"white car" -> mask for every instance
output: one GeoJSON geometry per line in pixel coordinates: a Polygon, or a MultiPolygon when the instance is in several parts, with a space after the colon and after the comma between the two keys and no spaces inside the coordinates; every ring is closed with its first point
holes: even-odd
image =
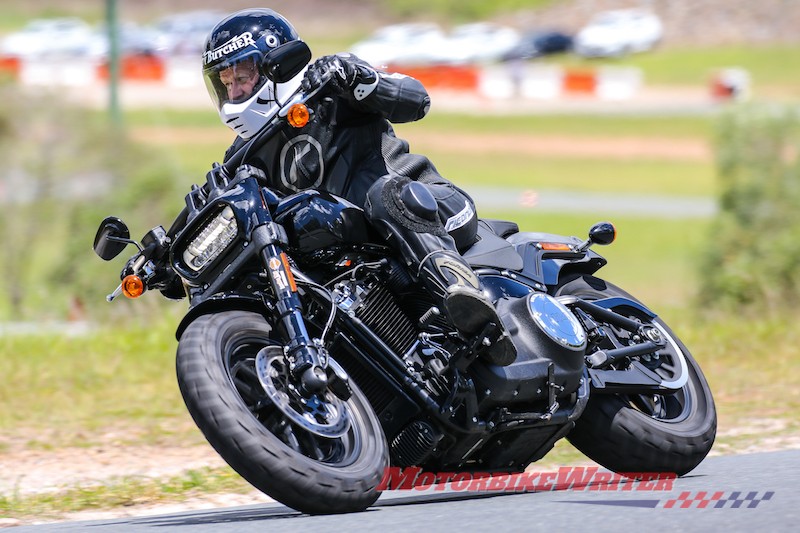
{"type": "Polygon", "coordinates": [[[485,22],[476,22],[455,27],[450,33],[443,47],[440,48],[437,55],[440,62],[457,64],[490,62],[499,60],[519,44],[521,37],[520,33],[512,28],[485,22]]]}
{"type": "MultiPolygon", "coordinates": [[[[120,22],[117,27],[117,38],[118,52],[122,55],[154,54],[156,50],[156,43],[158,35],[155,30],[143,27],[130,22],[120,22]]],[[[107,27],[102,23],[94,31],[91,45],[89,51],[89,56],[103,58],[108,56],[110,52],[110,45],[107,27]]]]}
{"type": "Polygon", "coordinates": [[[153,27],[156,33],[154,47],[159,53],[170,56],[183,56],[200,55],[204,48],[206,39],[217,23],[227,16],[225,12],[214,10],[196,10],[169,15],[159,20],[153,27]]]}
{"type": "Polygon", "coordinates": [[[437,53],[446,42],[446,36],[439,26],[433,23],[409,23],[386,26],[380,29],[367,39],[356,43],[351,48],[351,52],[358,57],[377,67],[383,67],[391,65],[405,65],[428,64],[434,62],[437,53]]]}
{"type": "Polygon", "coordinates": [[[574,50],[576,54],[585,57],[617,57],[630,53],[647,51],[655,47],[663,36],[663,27],[660,19],[654,14],[647,11],[635,9],[605,11],[598,14],[590,20],[589,24],[579,31],[574,40],[574,50]]]}
{"type": "Polygon", "coordinates": [[[84,55],[88,52],[93,40],[92,27],[79,18],[54,18],[52,19],[35,19],[29,22],[22,30],[8,35],[0,45],[0,51],[3,55],[21,57],[38,57],[58,55],[84,55]]]}

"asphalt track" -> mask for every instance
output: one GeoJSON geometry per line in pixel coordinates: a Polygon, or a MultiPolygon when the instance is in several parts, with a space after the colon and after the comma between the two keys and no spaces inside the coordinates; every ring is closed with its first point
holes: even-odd
{"type": "Polygon", "coordinates": [[[46,524],[12,529],[13,533],[157,533],[170,532],[193,533],[216,533],[282,531],[379,531],[383,533],[422,530],[428,532],[449,531],[488,532],[545,531],[549,530],[606,532],[715,531],[744,531],[795,532],[800,518],[800,497],[797,485],[800,469],[800,449],[776,452],[708,458],[692,473],[659,490],[619,490],[620,486],[594,481],[577,489],[519,493],[487,492],[482,493],[435,489],[385,492],[374,506],[364,512],[344,515],[316,516],[304,515],[277,503],[123,519],[46,524]]]}

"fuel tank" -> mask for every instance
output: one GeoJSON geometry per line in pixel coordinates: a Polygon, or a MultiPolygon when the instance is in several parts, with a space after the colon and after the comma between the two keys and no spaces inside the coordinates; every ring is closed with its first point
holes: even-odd
{"type": "Polygon", "coordinates": [[[273,219],[285,228],[291,250],[307,253],[343,244],[360,244],[378,241],[369,225],[362,209],[346,200],[324,192],[309,190],[285,198],[279,203],[273,219]]]}

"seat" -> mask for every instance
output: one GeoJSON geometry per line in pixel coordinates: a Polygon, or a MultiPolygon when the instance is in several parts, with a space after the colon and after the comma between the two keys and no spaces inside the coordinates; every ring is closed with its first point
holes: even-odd
{"type": "Polygon", "coordinates": [[[478,226],[478,240],[462,255],[472,267],[487,267],[502,270],[511,270],[518,271],[523,268],[523,260],[514,247],[497,233],[510,235],[519,231],[517,223],[497,220],[486,220],[480,219],[478,226]]]}

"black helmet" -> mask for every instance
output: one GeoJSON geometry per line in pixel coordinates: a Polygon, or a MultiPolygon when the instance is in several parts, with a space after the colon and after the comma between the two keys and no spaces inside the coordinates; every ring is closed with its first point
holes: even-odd
{"type": "Polygon", "coordinates": [[[291,94],[299,85],[302,73],[286,83],[274,84],[268,83],[261,66],[266,53],[281,45],[299,38],[297,32],[288,20],[271,9],[259,8],[239,11],[226,17],[214,27],[206,40],[203,56],[203,74],[207,89],[224,123],[241,136],[247,138],[256,133],[279,108],[277,101],[291,94]]]}

